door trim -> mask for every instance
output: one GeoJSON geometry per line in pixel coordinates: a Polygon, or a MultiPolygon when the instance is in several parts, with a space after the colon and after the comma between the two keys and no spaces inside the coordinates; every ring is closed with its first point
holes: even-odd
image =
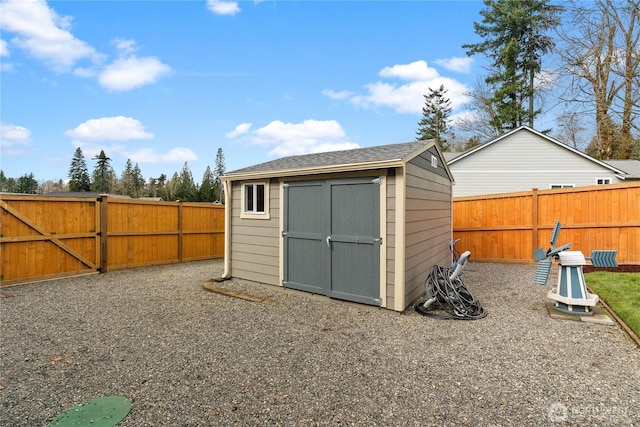
{"type": "MultiPolygon", "coordinates": [[[[351,171],[329,176],[318,175],[283,177],[279,177],[279,189],[278,208],[280,213],[279,218],[279,230],[284,231],[285,211],[285,184],[290,182],[311,181],[324,181],[368,177],[381,179],[379,199],[379,233],[382,241],[379,247],[379,294],[380,302],[379,307],[395,309],[387,306],[387,290],[388,286],[387,279],[388,271],[387,266],[388,256],[387,252],[388,248],[388,229],[387,225],[388,217],[387,211],[388,207],[387,193],[388,177],[388,170],[384,169],[371,171],[351,171]]],[[[284,238],[279,235],[279,264],[278,268],[279,276],[278,286],[284,287],[285,263],[284,238]]],[[[392,286],[398,294],[398,288],[403,288],[396,283],[392,286]]],[[[396,199],[396,210],[399,203],[396,199]]],[[[396,243],[399,236],[396,235],[396,243]]],[[[396,179],[399,174],[396,172],[396,179]]],[[[396,187],[396,197],[398,192],[396,187]]],[[[396,186],[399,184],[395,182],[396,186]]]]}

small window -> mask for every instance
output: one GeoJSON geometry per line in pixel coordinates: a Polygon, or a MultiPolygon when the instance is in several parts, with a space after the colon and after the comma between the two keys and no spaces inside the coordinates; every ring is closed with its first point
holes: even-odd
{"type": "Polygon", "coordinates": [[[433,168],[437,168],[438,166],[438,158],[436,156],[432,155],[431,156],[431,165],[433,168]]]}
{"type": "Polygon", "coordinates": [[[572,184],[551,184],[550,187],[550,189],[557,189],[568,188],[572,188],[575,186],[572,184]]]}
{"type": "Polygon", "coordinates": [[[245,183],[242,187],[242,208],[241,217],[246,218],[261,218],[265,219],[268,218],[268,212],[269,208],[268,204],[269,196],[268,183],[262,182],[257,182],[255,183],[245,183]]]}
{"type": "Polygon", "coordinates": [[[611,184],[611,179],[609,178],[597,178],[596,181],[596,185],[602,185],[611,184]]]}

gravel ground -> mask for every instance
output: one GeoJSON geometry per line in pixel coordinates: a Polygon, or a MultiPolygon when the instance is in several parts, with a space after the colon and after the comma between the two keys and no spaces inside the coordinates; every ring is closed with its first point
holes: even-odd
{"type": "Polygon", "coordinates": [[[640,351],[619,327],[551,319],[545,307],[547,287],[532,285],[534,265],[469,264],[464,282],[489,313],[485,320],[447,321],[422,317],[411,307],[403,314],[273,287],[234,280],[224,283],[225,287],[276,300],[276,305],[261,304],[203,291],[203,282],[222,273],[221,260],[118,271],[1,289],[0,422],[2,426],[45,426],[64,410],[97,397],[115,394],[129,396],[134,406],[121,426],[310,425],[451,425],[496,426],[519,425],[640,425],[640,351]]]}

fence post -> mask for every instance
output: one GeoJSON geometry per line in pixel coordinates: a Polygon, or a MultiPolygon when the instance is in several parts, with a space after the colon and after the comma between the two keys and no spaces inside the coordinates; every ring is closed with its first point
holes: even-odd
{"type": "Polygon", "coordinates": [[[531,254],[536,249],[538,242],[538,188],[532,188],[532,243],[531,254]]]}
{"type": "Polygon", "coordinates": [[[183,206],[181,201],[179,202],[178,203],[178,256],[179,262],[182,262],[183,254],[182,246],[183,242],[183,217],[182,219],[183,213],[183,206]]]}
{"type": "Polygon", "coordinates": [[[107,272],[108,268],[108,256],[107,258],[108,250],[108,195],[101,195],[98,199],[100,205],[99,209],[100,223],[100,250],[99,271],[103,273],[107,272]]]}

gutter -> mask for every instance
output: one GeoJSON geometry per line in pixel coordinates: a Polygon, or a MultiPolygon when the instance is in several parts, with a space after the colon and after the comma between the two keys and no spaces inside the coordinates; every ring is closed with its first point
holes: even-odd
{"type": "Polygon", "coordinates": [[[225,226],[224,249],[224,271],[221,279],[229,279],[231,276],[231,261],[230,257],[231,249],[231,182],[224,180],[223,182],[225,198],[225,226]]]}

